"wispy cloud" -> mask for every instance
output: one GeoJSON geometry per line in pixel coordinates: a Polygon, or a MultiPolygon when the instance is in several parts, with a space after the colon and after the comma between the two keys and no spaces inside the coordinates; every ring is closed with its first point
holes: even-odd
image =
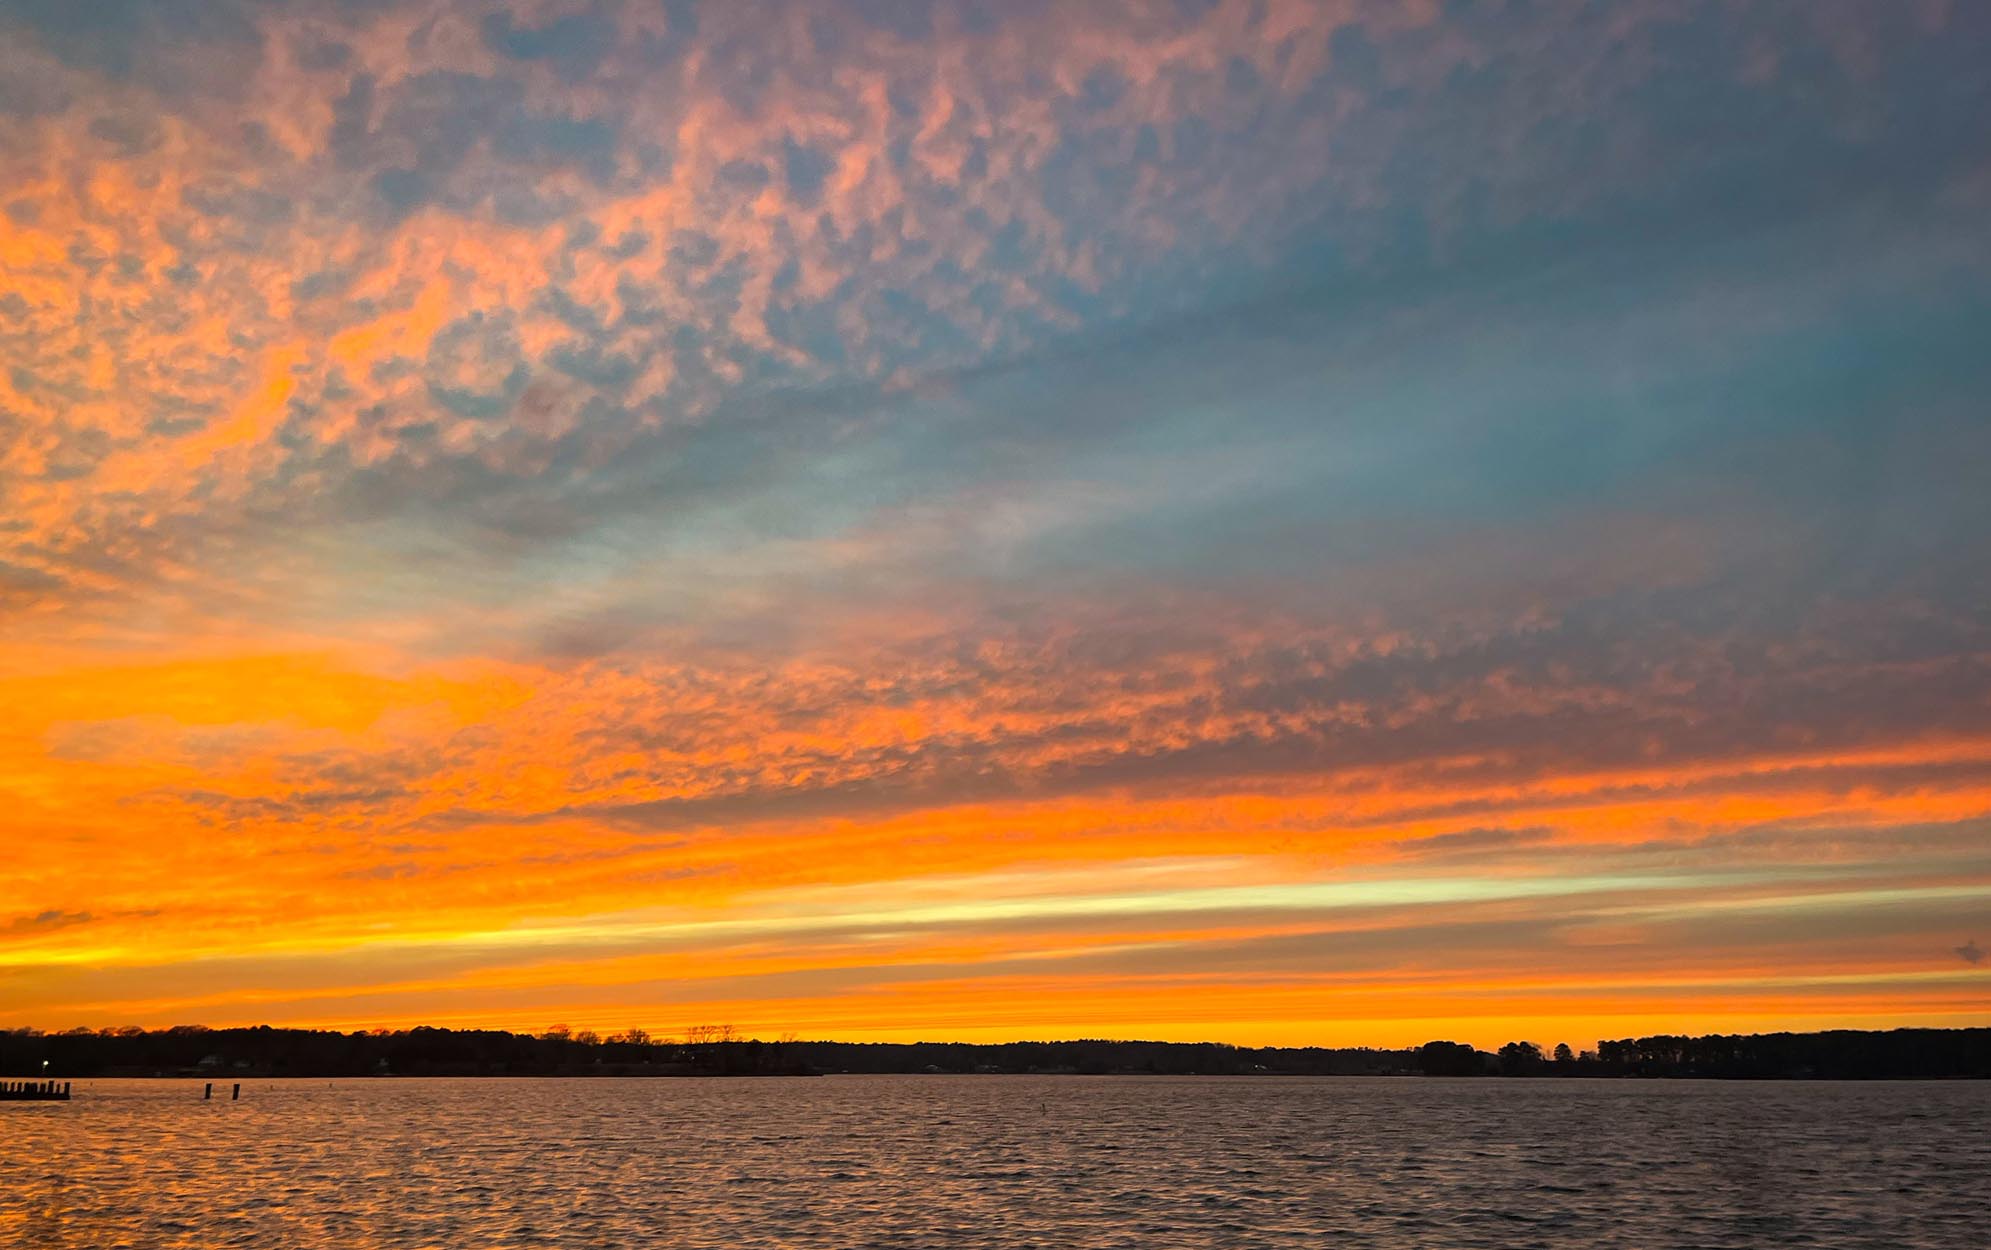
{"type": "Polygon", "coordinates": [[[1467,1013],[1479,1021],[1972,1019],[1973,942],[1935,977],[1926,956],[1982,917],[1991,796],[1991,620],[1985,425],[1991,20],[1962,5],[1550,3],[1519,12],[1352,0],[1221,0],[1207,4],[235,3],[180,5],[12,4],[0,25],[0,780],[17,840],[0,896],[5,1012],[169,1019],[185,1012],[323,1020],[633,1018],[675,993],[743,1024],[889,1032],[895,1021],[1248,1034],[1467,1013]],[[840,891],[833,919],[797,927],[815,889],[840,891]],[[239,992],[203,988],[220,958],[243,960],[239,992]],[[1676,891],[1669,880],[1728,867],[1749,879],[1676,891]],[[1431,895],[1468,867],[1494,894],[1431,895]]]}

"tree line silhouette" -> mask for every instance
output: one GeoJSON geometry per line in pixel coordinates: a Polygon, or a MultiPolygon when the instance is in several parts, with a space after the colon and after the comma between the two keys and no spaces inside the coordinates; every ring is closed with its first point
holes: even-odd
{"type": "Polygon", "coordinates": [[[606,1035],[556,1026],[538,1034],[423,1027],[349,1032],[271,1028],[75,1029],[51,1034],[32,1029],[0,1030],[0,1074],[64,1077],[243,1075],[282,1077],[549,1075],[801,1075],[819,1073],[1009,1073],[1263,1075],[1416,1075],[1470,1077],[1651,1077],[1876,1079],[1991,1077],[1991,1029],[1910,1029],[1750,1035],[1663,1036],[1600,1042],[1593,1051],[1515,1041],[1489,1053],[1461,1043],[1434,1041],[1417,1048],[1240,1047],[1215,1043],[1091,1040],[986,1044],[937,1042],[893,1043],[742,1039],[726,1025],[700,1025],[677,1037],[656,1037],[639,1028],[606,1035]]]}

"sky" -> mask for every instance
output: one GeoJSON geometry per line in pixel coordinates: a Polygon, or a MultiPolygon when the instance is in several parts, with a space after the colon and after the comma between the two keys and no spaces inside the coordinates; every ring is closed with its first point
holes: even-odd
{"type": "Polygon", "coordinates": [[[8,0],[0,6],[0,1027],[431,1024],[899,1040],[1118,1037],[1325,1045],[1570,1041],[1676,1032],[1991,1024],[1991,5],[1872,0],[1247,0],[643,2],[8,0]]]}

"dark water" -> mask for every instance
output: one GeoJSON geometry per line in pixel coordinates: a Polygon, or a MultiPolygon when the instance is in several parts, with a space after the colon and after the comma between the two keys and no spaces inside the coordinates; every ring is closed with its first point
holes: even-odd
{"type": "Polygon", "coordinates": [[[837,1077],[812,1080],[427,1080],[247,1082],[241,1102],[201,1102],[199,1082],[92,1082],[69,1104],[0,1104],[0,1246],[43,1247],[1065,1247],[1861,1247],[1982,1249],[1991,1243],[1991,1084],[1889,1084],[990,1077],[837,1077]]]}

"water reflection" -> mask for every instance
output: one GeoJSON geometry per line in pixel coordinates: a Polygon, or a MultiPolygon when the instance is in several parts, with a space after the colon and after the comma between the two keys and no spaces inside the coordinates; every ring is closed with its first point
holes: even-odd
{"type": "Polygon", "coordinates": [[[79,1083],[75,1102],[0,1107],[0,1246],[85,1247],[798,1247],[1315,1247],[1338,1240],[1365,1247],[1824,1246],[1979,1248],[1991,1219],[1991,1085],[1959,1083],[1863,1084],[1162,1078],[859,1077],[812,1080],[434,1080],[249,1082],[240,1102],[201,1102],[198,1082],[79,1083]]]}

